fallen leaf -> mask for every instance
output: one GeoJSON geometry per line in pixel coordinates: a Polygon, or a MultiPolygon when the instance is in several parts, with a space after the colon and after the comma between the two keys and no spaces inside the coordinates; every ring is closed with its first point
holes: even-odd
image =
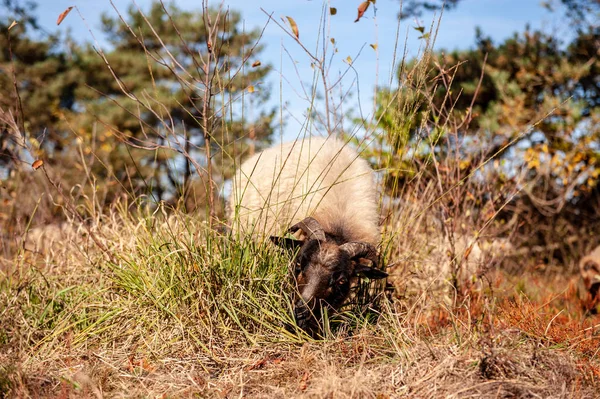
{"type": "Polygon", "coordinates": [[[303,392],[307,389],[308,385],[309,374],[307,370],[303,375],[300,381],[299,385],[299,389],[303,392]]]}
{"type": "Polygon", "coordinates": [[[148,372],[151,372],[155,370],[155,367],[146,359],[148,358],[143,358],[140,362],[139,364],[142,369],[148,372]]]}
{"type": "Polygon", "coordinates": [[[38,159],[32,163],[32,167],[35,171],[36,170],[42,166],[44,162],[43,161],[38,159]]]}
{"type": "Polygon", "coordinates": [[[134,367],[136,363],[135,360],[135,356],[134,354],[130,354],[128,357],[127,371],[132,372],[134,371],[134,367]]]}
{"type": "Polygon", "coordinates": [[[222,388],[219,392],[218,390],[220,398],[226,398],[230,395],[229,394],[233,388],[234,387],[228,386],[224,388],[222,388]]]}
{"type": "Polygon", "coordinates": [[[370,1],[363,1],[358,7],[358,15],[355,21],[353,22],[358,22],[360,19],[364,14],[369,7],[370,3],[370,1]]]}
{"type": "Polygon", "coordinates": [[[16,25],[19,23],[17,21],[13,21],[9,27],[8,28],[9,31],[16,25]]]}
{"type": "Polygon", "coordinates": [[[252,67],[257,67],[261,65],[261,61],[257,61],[259,60],[255,61],[252,65],[252,67]]]}
{"type": "Polygon", "coordinates": [[[467,260],[473,248],[474,244],[473,242],[465,251],[464,254],[464,259],[467,260]]]}
{"type": "Polygon", "coordinates": [[[245,370],[245,371],[249,371],[262,368],[267,362],[268,360],[268,358],[264,358],[251,365],[246,367],[245,370]]]}
{"type": "Polygon", "coordinates": [[[298,40],[299,38],[299,30],[297,25],[295,21],[292,17],[288,16],[287,17],[287,18],[289,22],[293,33],[298,40]]]}
{"type": "Polygon", "coordinates": [[[73,6],[69,7],[65,10],[65,11],[60,14],[57,20],[57,25],[60,25],[62,22],[70,12],[73,8],[73,6]]]}

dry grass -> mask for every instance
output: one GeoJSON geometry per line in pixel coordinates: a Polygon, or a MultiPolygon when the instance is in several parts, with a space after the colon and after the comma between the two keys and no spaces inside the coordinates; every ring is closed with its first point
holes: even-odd
{"type": "MultiPolygon", "coordinates": [[[[6,265],[0,284],[0,392],[7,397],[241,397],[263,398],[524,397],[596,397],[600,376],[598,318],[586,317],[574,278],[569,281],[563,276],[546,276],[533,272],[513,276],[500,271],[488,279],[494,283],[453,297],[447,283],[443,292],[430,289],[410,298],[399,288],[412,284],[406,274],[391,274],[397,290],[392,302],[385,301],[375,323],[359,315],[319,342],[284,330],[290,319],[285,254],[249,243],[240,243],[205,229],[204,224],[178,214],[169,217],[137,211],[133,217],[124,206],[99,219],[91,228],[116,257],[114,262],[89,242],[88,236],[73,222],[73,231],[79,232],[62,241],[60,248],[39,253],[22,251],[6,265]]],[[[393,258],[399,249],[393,239],[388,251],[393,258]]],[[[417,268],[426,256],[412,261],[417,268]]]]}
{"type": "Polygon", "coordinates": [[[423,339],[396,352],[377,333],[363,332],[350,338],[294,346],[277,344],[266,347],[242,348],[213,357],[166,358],[149,360],[142,355],[96,352],[64,354],[51,362],[28,366],[7,376],[14,385],[12,393],[19,397],[63,396],[68,397],[96,396],[117,397],[187,397],[241,397],[274,398],[292,397],[307,398],[334,397],[338,398],[363,397],[381,398],[394,397],[595,397],[599,372],[593,365],[567,352],[543,347],[534,341],[525,339],[520,331],[514,329],[505,331],[496,337],[493,349],[490,342],[458,346],[451,337],[437,336],[435,340],[423,339]]]}

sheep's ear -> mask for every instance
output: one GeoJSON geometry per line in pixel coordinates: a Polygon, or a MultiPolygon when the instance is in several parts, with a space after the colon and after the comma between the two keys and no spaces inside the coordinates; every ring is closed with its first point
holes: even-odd
{"type": "Polygon", "coordinates": [[[271,241],[275,244],[281,247],[289,249],[294,250],[294,251],[304,245],[304,241],[286,237],[270,236],[271,241]]]}
{"type": "Polygon", "coordinates": [[[385,278],[388,276],[388,273],[376,268],[357,262],[355,266],[354,273],[355,276],[359,276],[368,278],[374,280],[385,278]]]}

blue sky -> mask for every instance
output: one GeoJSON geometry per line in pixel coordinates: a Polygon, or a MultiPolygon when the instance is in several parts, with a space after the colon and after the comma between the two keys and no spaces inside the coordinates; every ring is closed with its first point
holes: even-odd
{"type": "MultiPolygon", "coordinates": [[[[270,13],[279,21],[286,16],[293,16],[299,28],[301,41],[308,49],[317,49],[320,19],[324,5],[337,8],[337,15],[330,17],[329,36],[335,38],[339,50],[334,56],[329,73],[331,81],[347,69],[347,56],[352,57],[354,70],[345,75],[341,88],[350,92],[352,97],[344,99],[344,109],[356,108],[358,98],[365,117],[372,113],[373,92],[376,85],[389,83],[398,25],[397,16],[400,6],[398,0],[378,0],[375,7],[371,7],[360,21],[354,24],[359,0],[332,0],[327,3],[317,0],[229,0],[212,2],[213,7],[221,5],[241,12],[247,28],[267,26],[262,42],[266,47],[260,59],[263,64],[270,63],[276,68],[267,81],[261,83],[272,88],[271,101],[266,105],[279,108],[281,98],[284,104],[283,118],[286,122],[283,134],[287,138],[298,134],[307,109],[310,103],[298,93],[302,92],[301,82],[311,83],[314,72],[310,65],[310,59],[297,43],[272,22],[268,24],[268,18],[261,8],[270,13]],[[369,45],[377,43],[378,52],[374,51],[369,45]]],[[[473,46],[475,28],[479,26],[497,42],[519,31],[523,31],[526,25],[546,31],[565,35],[569,32],[560,13],[550,13],[540,6],[540,0],[463,0],[457,8],[444,14],[435,45],[436,49],[461,49],[473,46]]],[[[37,12],[40,22],[49,31],[69,29],[76,39],[94,41],[87,27],[92,30],[101,47],[108,47],[99,29],[99,16],[104,11],[116,16],[109,0],[41,0],[37,12]],[[76,5],[85,19],[85,24],[74,9],[58,28],[55,22],[59,14],[71,5],[76,5]]],[[[406,39],[406,52],[411,56],[417,55],[422,41],[418,40],[419,33],[412,28],[418,24],[414,19],[400,22],[400,32],[398,54],[403,54],[406,39]]],[[[201,0],[176,0],[175,4],[185,9],[200,10],[201,0]]],[[[419,22],[428,29],[436,17],[432,14],[425,14],[419,22]]],[[[114,5],[124,13],[131,0],[113,0],[114,5]]],[[[151,0],[136,0],[137,5],[146,10],[151,0]]]]}

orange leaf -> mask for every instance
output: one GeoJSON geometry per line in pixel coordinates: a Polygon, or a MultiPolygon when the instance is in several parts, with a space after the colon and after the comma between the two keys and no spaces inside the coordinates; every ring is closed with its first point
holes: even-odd
{"type": "Polygon", "coordinates": [[[363,1],[358,7],[358,14],[357,19],[353,22],[358,22],[360,19],[364,14],[369,7],[370,3],[370,1],[363,1]]]}
{"type": "Polygon", "coordinates": [[[148,358],[143,358],[140,362],[140,367],[144,370],[148,372],[150,372],[154,371],[155,367],[146,359],[148,358]]]}
{"type": "Polygon", "coordinates": [[[299,384],[299,388],[302,392],[306,391],[306,390],[308,386],[308,381],[310,376],[307,370],[303,375],[301,379],[299,384]]]}
{"type": "Polygon", "coordinates": [[[469,256],[472,251],[474,244],[474,242],[465,250],[464,255],[464,259],[467,260],[469,256]]]}
{"type": "Polygon", "coordinates": [[[38,159],[32,163],[32,167],[35,171],[36,170],[42,166],[44,162],[42,160],[38,159]]]}
{"type": "Polygon", "coordinates": [[[264,358],[245,368],[245,371],[249,371],[263,368],[269,359],[268,358],[264,358]]]}
{"type": "Polygon", "coordinates": [[[288,16],[287,17],[293,33],[298,40],[299,38],[299,30],[297,25],[295,21],[292,17],[288,16]]]}
{"type": "Polygon", "coordinates": [[[258,60],[256,61],[252,64],[252,67],[257,67],[261,65],[261,61],[258,60]]]}
{"type": "Polygon", "coordinates": [[[57,20],[57,25],[60,25],[62,21],[63,21],[73,8],[73,6],[69,7],[65,10],[65,11],[60,14],[57,20]]]}

